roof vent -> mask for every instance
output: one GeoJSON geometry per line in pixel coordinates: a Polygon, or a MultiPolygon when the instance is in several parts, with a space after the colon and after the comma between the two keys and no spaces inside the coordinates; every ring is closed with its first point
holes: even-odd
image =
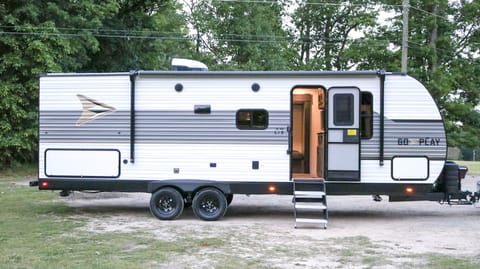
{"type": "Polygon", "coordinates": [[[171,70],[174,71],[208,71],[208,67],[203,63],[198,61],[187,59],[177,58],[173,58],[171,62],[171,70]]]}

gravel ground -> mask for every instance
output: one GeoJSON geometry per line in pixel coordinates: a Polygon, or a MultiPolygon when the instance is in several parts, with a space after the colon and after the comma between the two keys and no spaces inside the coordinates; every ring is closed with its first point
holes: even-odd
{"type": "MultiPolygon", "coordinates": [[[[480,263],[480,209],[470,205],[454,206],[444,205],[434,202],[407,202],[389,203],[386,196],[382,202],[374,202],[370,196],[329,196],[329,222],[327,230],[311,227],[294,229],[293,207],[291,196],[268,195],[248,196],[241,195],[235,196],[225,217],[218,221],[208,222],[198,220],[190,209],[186,209],[181,217],[174,221],[160,221],[151,216],[148,209],[150,195],[139,193],[114,193],[88,194],[75,192],[71,196],[61,199],[69,206],[77,208],[78,219],[87,219],[87,224],[83,229],[97,233],[114,232],[132,232],[141,230],[160,240],[174,241],[180,238],[219,238],[224,242],[214,249],[203,254],[202,249],[192,253],[179,254],[166,266],[193,268],[223,267],[218,265],[226,258],[232,267],[242,266],[255,267],[300,268],[407,268],[428,267],[426,256],[443,255],[480,263]]],[[[480,176],[468,176],[464,181],[464,189],[476,190],[476,182],[480,180],[480,176]]]]}

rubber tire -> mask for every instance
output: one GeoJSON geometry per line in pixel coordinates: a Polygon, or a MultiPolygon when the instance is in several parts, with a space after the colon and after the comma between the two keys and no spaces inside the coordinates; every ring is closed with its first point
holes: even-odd
{"type": "Polygon", "coordinates": [[[450,164],[445,167],[445,172],[444,179],[445,189],[446,193],[458,193],[460,190],[459,171],[458,173],[459,169],[458,165],[452,164],[454,165],[450,164]]]}
{"type": "Polygon", "coordinates": [[[150,201],[150,210],[152,214],[156,217],[161,220],[173,220],[179,217],[182,213],[184,209],[184,200],[182,196],[176,188],[166,187],[158,190],[152,194],[150,201]],[[161,202],[163,202],[164,208],[159,207],[161,202]]]}
{"type": "Polygon", "coordinates": [[[192,207],[194,214],[199,218],[206,221],[214,221],[219,219],[225,215],[227,208],[227,202],[226,195],[218,189],[212,188],[206,188],[199,191],[194,197],[192,207]]]}

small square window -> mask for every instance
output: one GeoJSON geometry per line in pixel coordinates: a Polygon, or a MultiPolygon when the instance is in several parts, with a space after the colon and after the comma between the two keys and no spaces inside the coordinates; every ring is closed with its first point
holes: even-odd
{"type": "Polygon", "coordinates": [[[238,129],[247,130],[247,129],[260,130],[268,128],[268,112],[263,109],[242,109],[237,111],[236,116],[236,125],[238,129]]]}
{"type": "Polygon", "coordinates": [[[350,126],[354,124],[354,98],[353,94],[346,94],[340,93],[334,95],[334,124],[338,126],[350,126]]]}

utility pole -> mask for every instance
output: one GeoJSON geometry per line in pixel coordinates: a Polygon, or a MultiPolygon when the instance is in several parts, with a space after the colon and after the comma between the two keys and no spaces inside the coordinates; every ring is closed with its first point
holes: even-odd
{"type": "Polygon", "coordinates": [[[402,53],[401,68],[401,72],[406,73],[407,73],[407,69],[408,63],[407,64],[408,52],[408,22],[409,0],[403,0],[403,25],[402,46],[402,53]]]}

